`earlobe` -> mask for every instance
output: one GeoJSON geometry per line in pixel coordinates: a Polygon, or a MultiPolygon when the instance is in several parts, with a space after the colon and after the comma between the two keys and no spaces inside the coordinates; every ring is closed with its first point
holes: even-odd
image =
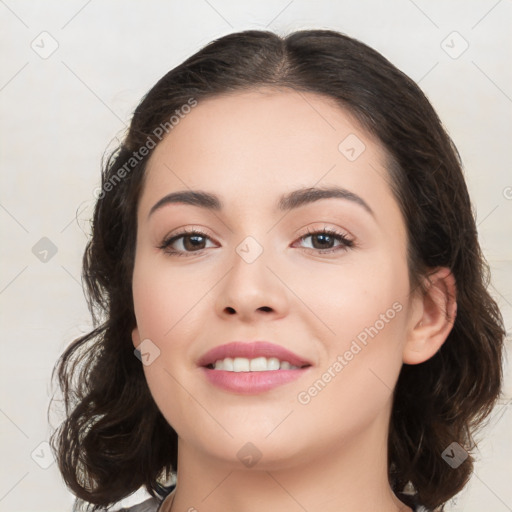
{"type": "Polygon", "coordinates": [[[132,331],[132,342],[134,346],[134,348],[137,348],[140,344],[141,343],[139,331],[137,326],[132,331]]]}
{"type": "Polygon", "coordinates": [[[455,321],[457,308],[456,299],[456,285],[454,277],[449,268],[441,267],[427,277],[426,290],[421,297],[414,299],[420,302],[419,307],[421,313],[420,318],[413,318],[414,325],[409,330],[403,353],[403,362],[407,364],[419,364],[433,357],[438,351],[446,340],[453,327],[455,321]]]}

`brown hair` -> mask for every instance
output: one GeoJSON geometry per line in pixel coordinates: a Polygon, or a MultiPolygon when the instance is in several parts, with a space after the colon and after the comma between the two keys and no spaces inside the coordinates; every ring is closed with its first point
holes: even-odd
{"type": "Polygon", "coordinates": [[[126,138],[105,162],[101,189],[94,213],[92,238],[87,245],[83,261],[83,276],[95,329],[72,342],[55,366],[66,405],[66,418],[51,439],[65,483],[78,497],[98,507],[111,505],[144,485],[152,496],[163,496],[162,479],[177,467],[177,435],[159,411],[148,389],[140,361],[134,356],[130,333],[136,324],[131,288],[137,227],[136,216],[138,199],[143,186],[145,166],[152,153],[152,147],[143,157],[140,148],[156,145],[155,136],[161,126],[169,127],[169,119],[193,98],[197,101],[224,93],[263,86],[283,87],[326,95],[357,118],[364,128],[379,139],[388,154],[391,185],[407,225],[409,273],[413,284],[440,265],[451,269],[457,284],[457,316],[451,333],[435,356],[420,365],[403,365],[395,390],[389,437],[389,476],[391,486],[397,495],[410,480],[416,489],[419,502],[430,509],[441,505],[465,487],[474,466],[471,456],[453,470],[440,455],[454,441],[470,452],[474,431],[488,415],[500,393],[502,378],[502,354],[505,331],[498,306],[487,291],[489,272],[478,242],[476,227],[458,153],[425,95],[416,84],[375,50],[346,35],[327,30],[304,30],[282,37],[268,31],[248,31],[231,34],[213,41],[160,79],[136,108],[126,138]]]}

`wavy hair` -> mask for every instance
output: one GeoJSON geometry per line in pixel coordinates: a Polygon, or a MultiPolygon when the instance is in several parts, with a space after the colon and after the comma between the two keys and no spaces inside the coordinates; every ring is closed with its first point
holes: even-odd
{"type": "Polygon", "coordinates": [[[125,139],[104,162],[101,188],[95,207],[91,237],[83,256],[83,278],[94,330],[72,342],[53,368],[64,398],[66,418],[50,439],[65,483],[75,495],[95,508],[109,506],[144,486],[152,496],[162,498],[165,480],[177,467],[177,434],[160,413],[150,393],[140,362],[134,355],[130,332],[136,325],[132,292],[132,279],[137,228],[136,213],[147,162],[162,133],[172,130],[171,116],[179,119],[187,104],[218,95],[265,86],[312,92],[332,98],[378,139],[388,154],[389,181],[406,223],[408,236],[408,267],[413,287],[435,267],[449,267],[457,283],[457,317],[445,343],[431,359],[419,365],[403,365],[394,393],[388,440],[389,481],[395,493],[406,502],[400,491],[411,481],[420,503],[429,508],[440,507],[463,488],[471,476],[474,460],[471,455],[454,470],[440,455],[454,441],[470,452],[474,445],[473,435],[490,413],[501,391],[504,330],[502,315],[488,291],[489,269],[479,246],[474,216],[457,150],[425,95],[417,85],[378,52],[347,35],[328,30],[301,30],[282,37],[268,31],[247,30],[222,37],[210,43],[160,79],[136,107],[125,139]]]}

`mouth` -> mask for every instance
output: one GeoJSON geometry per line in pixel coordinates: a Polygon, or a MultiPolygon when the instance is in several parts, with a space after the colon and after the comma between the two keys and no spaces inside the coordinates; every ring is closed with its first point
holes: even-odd
{"type": "Polygon", "coordinates": [[[227,358],[220,360],[208,365],[207,368],[215,370],[219,370],[235,372],[256,372],[282,370],[295,370],[301,368],[292,364],[288,361],[284,360],[282,361],[275,357],[268,358],[264,357],[259,357],[251,359],[239,357],[232,358],[228,356],[227,358]]]}
{"type": "Polygon", "coordinates": [[[213,348],[201,357],[198,362],[209,382],[226,391],[242,394],[255,394],[270,390],[276,387],[299,378],[312,366],[311,362],[280,346],[265,341],[249,342],[236,341],[213,348]]]}
{"type": "Polygon", "coordinates": [[[209,369],[236,372],[254,372],[284,370],[293,370],[311,366],[310,362],[287,349],[278,345],[264,341],[246,342],[236,341],[213,348],[203,355],[198,361],[198,365],[209,369]]]}

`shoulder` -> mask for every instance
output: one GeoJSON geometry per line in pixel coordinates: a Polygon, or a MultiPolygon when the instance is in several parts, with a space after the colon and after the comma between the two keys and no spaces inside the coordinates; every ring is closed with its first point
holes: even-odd
{"type": "Polygon", "coordinates": [[[161,487],[161,499],[151,497],[135,505],[120,510],[117,512],[159,512],[161,506],[167,497],[175,488],[175,484],[170,484],[172,485],[161,487]]]}
{"type": "Polygon", "coordinates": [[[117,512],[157,512],[161,503],[162,502],[152,497],[136,505],[121,509],[117,512]]]}
{"type": "MultiPolygon", "coordinates": [[[[161,503],[153,498],[151,498],[141,503],[134,506],[127,508],[123,508],[117,512],[158,512],[158,509],[161,503]]],[[[420,505],[419,505],[414,508],[414,512],[430,512],[428,509],[420,505]]]]}
{"type": "MultiPolygon", "coordinates": [[[[164,500],[158,500],[155,498],[151,497],[138,504],[131,506],[119,509],[112,512],[158,512],[160,506],[164,500]]],[[[416,512],[431,512],[430,510],[420,505],[416,505],[413,510],[416,512]]],[[[167,495],[174,489],[174,485],[173,487],[167,488],[167,495]]],[[[105,510],[99,512],[109,512],[105,510]]]]}
{"type": "MultiPolygon", "coordinates": [[[[102,509],[97,512],[158,512],[165,499],[170,493],[174,489],[174,485],[167,487],[163,487],[162,490],[163,495],[160,500],[154,497],[149,497],[138,503],[134,504],[126,504],[122,505],[122,502],[107,509],[102,509]]],[[[79,512],[82,508],[77,508],[79,500],[77,500],[73,509],[73,512],[79,512]]]]}
{"type": "MultiPolygon", "coordinates": [[[[120,508],[102,508],[97,512],[157,512],[161,502],[152,497],[132,506],[127,506],[120,508]]],[[[77,512],[83,509],[78,509],[75,504],[72,512],[77,512]]]]}

